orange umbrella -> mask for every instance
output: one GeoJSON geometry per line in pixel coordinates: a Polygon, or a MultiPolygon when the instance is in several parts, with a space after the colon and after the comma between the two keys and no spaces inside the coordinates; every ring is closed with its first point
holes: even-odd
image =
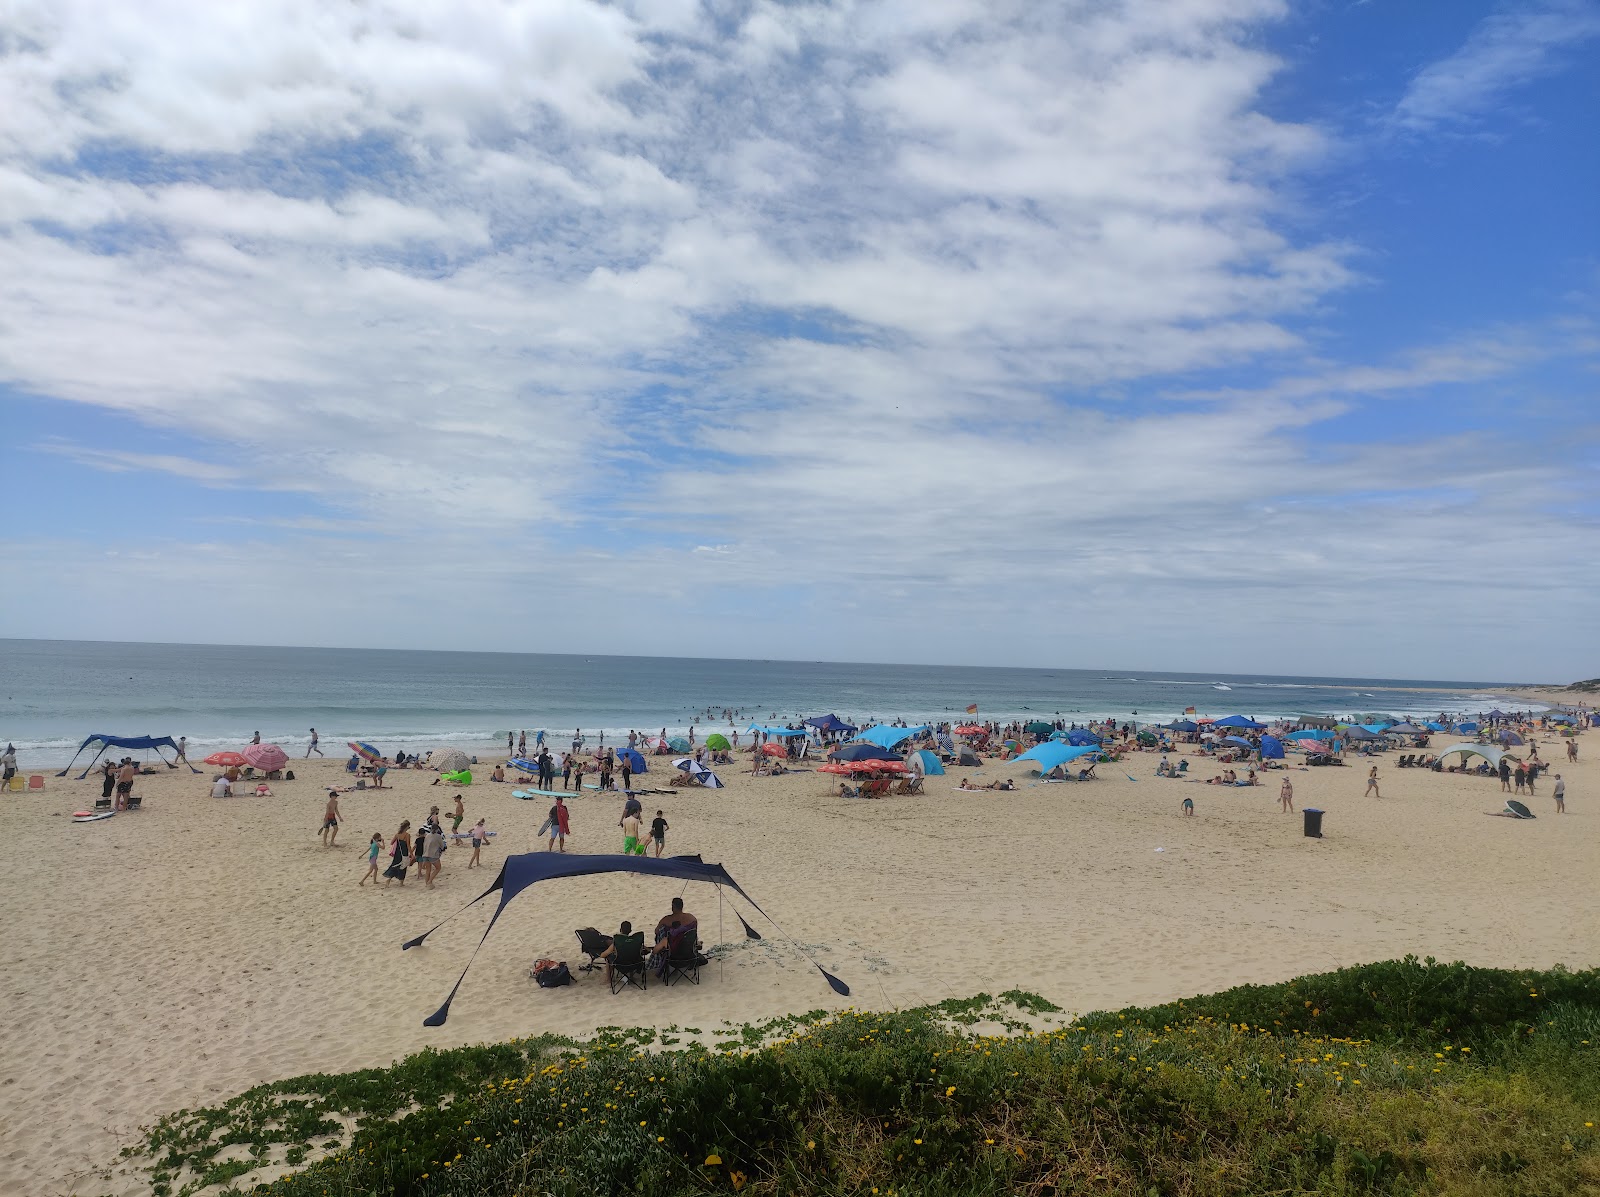
{"type": "Polygon", "coordinates": [[[249,764],[246,758],[241,753],[229,750],[215,752],[202,761],[207,764],[226,767],[243,767],[249,764]]]}

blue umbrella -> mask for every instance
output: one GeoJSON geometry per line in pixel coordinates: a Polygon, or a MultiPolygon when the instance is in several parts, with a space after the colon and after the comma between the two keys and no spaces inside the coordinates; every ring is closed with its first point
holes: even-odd
{"type": "Polygon", "coordinates": [[[1188,733],[1198,731],[1198,725],[1192,721],[1184,720],[1177,720],[1164,726],[1169,730],[1188,733]]]}
{"type": "Polygon", "coordinates": [[[1248,750],[1254,751],[1254,747],[1249,741],[1237,736],[1227,736],[1223,742],[1230,743],[1248,750]]]}
{"type": "Polygon", "coordinates": [[[1216,721],[1214,727],[1261,729],[1267,725],[1252,720],[1242,715],[1233,715],[1216,721]]]}

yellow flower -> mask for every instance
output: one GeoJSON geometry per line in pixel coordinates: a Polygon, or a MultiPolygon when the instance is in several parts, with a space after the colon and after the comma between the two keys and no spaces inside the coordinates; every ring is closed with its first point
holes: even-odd
{"type": "Polygon", "coordinates": [[[721,1157],[714,1153],[706,1156],[705,1163],[706,1166],[716,1166],[722,1163],[721,1157]]]}
{"type": "Polygon", "coordinates": [[[923,1141],[921,1138],[913,1140],[915,1145],[921,1145],[923,1141]]]}
{"type": "Polygon", "coordinates": [[[946,1088],[946,1097],[952,1096],[956,1090],[956,1086],[952,1085],[946,1088]]]}

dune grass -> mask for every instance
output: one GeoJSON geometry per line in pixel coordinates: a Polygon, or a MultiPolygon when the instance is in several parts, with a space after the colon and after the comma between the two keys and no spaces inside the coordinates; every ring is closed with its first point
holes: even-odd
{"type": "Polygon", "coordinates": [[[898,1012],[817,1014],[721,1031],[603,1031],[584,1044],[546,1038],[412,1056],[389,1069],[304,1077],[251,1090],[223,1105],[164,1118],[133,1153],[160,1194],[249,1191],[277,1196],[673,1193],[956,1195],[1098,1193],[1169,1197],[1246,1194],[1600,1194],[1600,971],[1509,972],[1407,958],[1171,1003],[1068,1019],[1037,996],[1014,992],[898,1012]],[[266,1163],[292,1171],[247,1191],[227,1187],[266,1163]]]}

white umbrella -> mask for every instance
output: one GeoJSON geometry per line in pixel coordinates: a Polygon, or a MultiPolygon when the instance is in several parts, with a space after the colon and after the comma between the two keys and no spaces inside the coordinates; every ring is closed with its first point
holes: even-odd
{"type": "Polygon", "coordinates": [[[427,766],[440,772],[457,772],[470,768],[471,762],[467,754],[456,748],[439,748],[432,751],[427,766]]]}

